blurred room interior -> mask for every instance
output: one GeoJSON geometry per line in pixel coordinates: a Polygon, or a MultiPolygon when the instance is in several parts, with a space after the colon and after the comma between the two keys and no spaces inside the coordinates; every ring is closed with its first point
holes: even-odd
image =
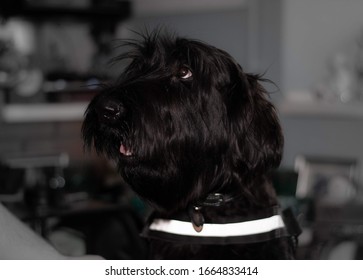
{"type": "Polygon", "coordinates": [[[1,0],[0,7],[0,201],[21,219],[46,238],[59,250],[67,255],[98,254],[110,259],[132,259],[145,258],[147,250],[143,240],[137,237],[149,208],[133,194],[116,172],[111,162],[91,152],[84,152],[81,136],[81,128],[84,112],[89,101],[99,90],[98,84],[117,77],[123,67],[122,63],[110,64],[110,60],[120,52],[118,39],[138,37],[135,32],[164,26],[180,35],[199,39],[229,52],[247,72],[262,73],[275,84],[266,84],[279,113],[285,136],[284,158],[279,170],[272,175],[282,206],[293,208],[303,228],[299,242],[298,259],[363,259],[363,173],[361,162],[363,158],[363,30],[363,1],[299,0],[151,0],[1,0]]]}

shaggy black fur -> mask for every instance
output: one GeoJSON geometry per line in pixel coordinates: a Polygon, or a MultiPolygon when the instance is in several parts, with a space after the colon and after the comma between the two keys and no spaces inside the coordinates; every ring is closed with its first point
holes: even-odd
{"type": "MultiPolygon", "coordinates": [[[[216,217],[238,217],[254,213],[277,204],[276,196],[268,178],[269,172],[280,165],[283,146],[283,136],[276,112],[260,82],[260,76],[245,73],[232,57],[224,51],[199,41],[154,32],[143,36],[142,40],[126,43],[133,49],[117,59],[131,59],[129,65],[114,84],[105,87],[101,93],[92,100],[87,110],[83,128],[83,134],[86,146],[94,146],[97,151],[105,154],[116,161],[121,175],[140,196],[147,201],[164,217],[170,217],[177,213],[186,212],[189,206],[204,199],[210,193],[232,194],[237,198],[218,207],[204,207],[202,211],[206,220],[212,220],[216,217]]],[[[294,256],[288,238],[279,238],[268,241],[251,244],[216,245],[182,244],[153,240],[151,246],[154,258],[207,259],[289,259],[294,256]]]]}

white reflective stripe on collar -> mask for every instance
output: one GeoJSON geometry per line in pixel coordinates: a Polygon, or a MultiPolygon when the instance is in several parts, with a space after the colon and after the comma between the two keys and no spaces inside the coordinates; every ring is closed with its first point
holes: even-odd
{"type": "Polygon", "coordinates": [[[192,236],[207,237],[216,237],[239,236],[243,236],[263,233],[272,231],[281,228],[285,227],[284,223],[280,215],[275,215],[270,217],[261,219],[243,222],[223,224],[211,224],[205,223],[203,226],[203,230],[199,233],[194,230],[191,222],[186,222],[177,220],[173,220],[155,219],[149,227],[150,230],[180,235],[192,236]]]}

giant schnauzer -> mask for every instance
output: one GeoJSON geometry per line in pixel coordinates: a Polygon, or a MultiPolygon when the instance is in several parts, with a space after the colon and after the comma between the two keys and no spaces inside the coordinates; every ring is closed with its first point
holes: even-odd
{"type": "Polygon", "coordinates": [[[92,100],[86,112],[82,130],[86,146],[92,147],[116,161],[121,175],[137,194],[152,206],[155,210],[142,234],[150,240],[150,250],[153,258],[160,259],[292,259],[294,255],[294,244],[290,226],[295,221],[286,217],[280,210],[274,190],[269,180],[270,172],[280,165],[283,147],[283,136],[275,108],[268,99],[268,95],[261,84],[262,78],[258,75],[246,73],[228,53],[205,43],[155,31],[143,36],[140,40],[127,42],[129,51],[119,56],[118,60],[129,59],[129,64],[117,80],[102,88],[102,92],[92,100]]]}

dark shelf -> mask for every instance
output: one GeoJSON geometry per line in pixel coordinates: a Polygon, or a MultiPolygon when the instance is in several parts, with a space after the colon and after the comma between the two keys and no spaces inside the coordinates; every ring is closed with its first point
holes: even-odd
{"type": "Polygon", "coordinates": [[[17,16],[29,18],[33,21],[57,20],[68,19],[88,21],[94,22],[99,21],[123,21],[131,15],[131,3],[128,1],[118,1],[116,6],[104,6],[99,7],[95,6],[87,8],[50,7],[30,6],[23,2],[21,4],[15,5],[16,1],[7,1],[0,3],[0,14],[5,18],[17,16]]]}

